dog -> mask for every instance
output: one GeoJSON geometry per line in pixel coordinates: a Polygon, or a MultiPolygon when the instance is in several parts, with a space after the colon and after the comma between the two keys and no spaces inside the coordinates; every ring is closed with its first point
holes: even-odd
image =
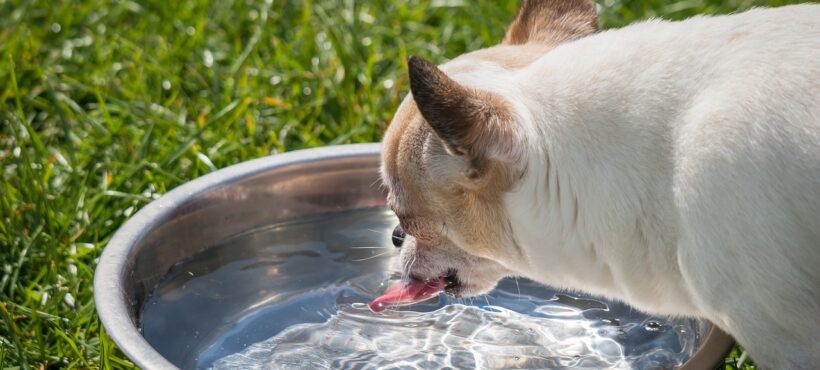
{"type": "Polygon", "coordinates": [[[388,191],[387,203],[401,221],[395,232],[406,235],[399,255],[404,272],[411,282],[443,281],[441,288],[459,297],[487,293],[504,276],[521,276],[554,287],[578,290],[623,301],[650,314],[706,318],[735,338],[761,367],[772,369],[806,369],[820,367],[820,5],[798,5],[680,21],[649,20],[615,30],[597,32],[596,4],[587,0],[524,0],[501,45],[468,53],[439,66],[417,57],[408,58],[410,93],[400,105],[383,138],[381,177],[388,191]]]}

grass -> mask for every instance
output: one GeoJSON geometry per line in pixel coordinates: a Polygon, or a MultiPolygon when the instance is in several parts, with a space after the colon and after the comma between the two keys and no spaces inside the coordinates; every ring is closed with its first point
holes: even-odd
{"type": "MultiPolygon", "coordinates": [[[[179,1],[82,0],[74,1],[0,0],[0,272],[0,369],[89,368],[133,368],[104,333],[94,309],[91,283],[96,261],[112,233],[135,211],[175,186],[213,170],[253,158],[306,147],[378,140],[400,99],[408,89],[403,62],[409,54],[420,55],[439,62],[464,52],[498,43],[516,8],[516,1],[402,0],[355,2],[351,0],[179,1]]],[[[696,14],[729,13],[765,2],[737,0],[630,1],[604,0],[601,13],[603,27],[618,27],[639,19],[657,16],[679,19],[696,14]]],[[[725,368],[735,370],[738,348],[727,358],[725,368]]]]}

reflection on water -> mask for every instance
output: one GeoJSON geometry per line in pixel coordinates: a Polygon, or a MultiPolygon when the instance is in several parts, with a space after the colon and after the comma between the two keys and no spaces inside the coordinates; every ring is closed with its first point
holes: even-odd
{"type": "Polygon", "coordinates": [[[491,294],[471,299],[455,299],[444,295],[423,303],[374,315],[364,304],[379,294],[398,273],[395,262],[398,251],[390,245],[389,234],[396,222],[392,214],[379,208],[340,213],[278,225],[234,238],[229,243],[207,250],[188,261],[178,264],[164,277],[146,304],[141,319],[143,334],[170,361],[185,369],[286,369],[323,368],[362,369],[374,368],[417,369],[445,368],[616,369],[667,369],[677,367],[695,351],[707,327],[695,320],[654,318],[632,310],[626,305],[580,295],[557,292],[523,279],[506,279],[491,294]]]}

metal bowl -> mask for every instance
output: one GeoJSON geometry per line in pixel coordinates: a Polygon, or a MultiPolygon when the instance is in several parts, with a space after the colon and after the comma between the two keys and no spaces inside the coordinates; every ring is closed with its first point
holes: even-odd
{"type": "MultiPolygon", "coordinates": [[[[380,144],[356,144],[296,151],[241,163],[212,173],[180,186],[145,207],[122,226],[107,245],[95,272],[94,291],[96,308],[108,335],[135,364],[144,369],[178,369],[157,352],[139,332],[139,316],[148,295],[173,265],[241,233],[285,220],[337,211],[384,206],[385,195],[377,185],[380,144]]],[[[682,369],[713,369],[721,363],[732,342],[730,337],[713,326],[706,334],[702,346],[682,369]]]]}

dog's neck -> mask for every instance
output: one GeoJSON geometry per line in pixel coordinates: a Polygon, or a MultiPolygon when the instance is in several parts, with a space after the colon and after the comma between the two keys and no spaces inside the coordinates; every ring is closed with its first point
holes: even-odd
{"type": "Polygon", "coordinates": [[[674,207],[673,171],[674,161],[674,121],[682,110],[693,81],[676,80],[676,72],[665,69],[663,65],[642,65],[628,47],[609,49],[587,45],[576,47],[567,45],[538,61],[516,79],[523,92],[518,99],[530,116],[524,120],[527,142],[527,171],[519,186],[507,196],[506,200],[516,240],[528,255],[528,276],[546,284],[583,290],[629,301],[646,310],[657,313],[685,315],[694,313],[677,263],[677,214],[674,207]],[[665,81],[663,87],[647,81],[665,81]],[[623,63],[621,67],[613,68],[612,63],[623,63]]]}

